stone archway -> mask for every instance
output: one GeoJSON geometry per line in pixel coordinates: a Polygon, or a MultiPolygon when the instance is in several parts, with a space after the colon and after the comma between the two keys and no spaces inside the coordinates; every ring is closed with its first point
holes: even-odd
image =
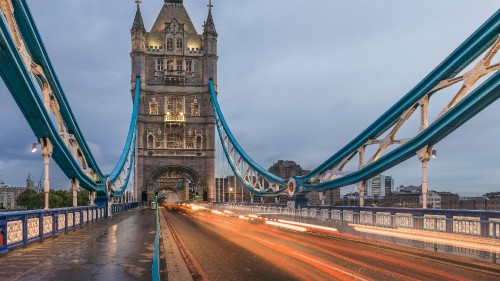
{"type": "Polygon", "coordinates": [[[191,168],[183,166],[169,166],[165,167],[162,167],[153,172],[148,181],[147,187],[148,193],[148,198],[153,198],[157,194],[161,200],[165,200],[169,204],[185,201],[190,199],[190,194],[192,190],[195,190],[199,182],[199,175],[191,168]]]}

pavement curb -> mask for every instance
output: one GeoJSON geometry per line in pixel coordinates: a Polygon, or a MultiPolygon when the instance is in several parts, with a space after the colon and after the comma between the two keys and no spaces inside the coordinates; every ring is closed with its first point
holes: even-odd
{"type": "Polygon", "coordinates": [[[165,255],[166,265],[168,280],[183,281],[192,281],[193,279],[185,262],[174,240],[171,232],[167,224],[163,215],[162,215],[165,210],[163,207],[160,207],[160,220],[162,243],[161,242],[165,255]]]}

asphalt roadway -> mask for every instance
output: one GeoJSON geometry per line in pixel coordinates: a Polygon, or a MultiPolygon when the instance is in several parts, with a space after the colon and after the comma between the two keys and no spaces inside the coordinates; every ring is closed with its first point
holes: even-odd
{"type": "Polygon", "coordinates": [[[362,239],[350,235],[303,232],[283,229],[260,222],[240,219],[236,216],[222,213],[216,214],[206,211],[194,211],[184,207],[179,207],[168,210],[161,209],[161,214],[169,223],[173,236],[186,259],[194,280],[219,280],[223,281],[240,280],[489,280],[500,280],[500,266],[486,263],[462,257],[436,253],[378,241],[362,239]]]}
{"type": "Polygon", "coordinates": [[[90,224],[80,229],[61,234],[56,237],[33,243],[21,248],[17,248],[0,256],[0,281],[15,280],[115,280],[125,281],[130,280],[151,280],[153,247],[155,232],[155,219],[154,210],[142,207],[117,214],[109,219],[90,224]]]}

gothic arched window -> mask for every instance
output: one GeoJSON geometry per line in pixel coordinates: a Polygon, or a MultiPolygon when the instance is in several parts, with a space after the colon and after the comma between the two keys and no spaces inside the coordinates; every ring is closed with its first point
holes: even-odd
{"type": "Polygon", "coordinates": [[[154,97],[150,103],[149,101],[149,109],[150,115],[158,115],[158,103],[154,97]]]}
{"type": "Polygon", "coordinates": [[[184,49],[183,48],[183,44],[184,46],[183,41],[183,39],[181,38],[177,38],[176,43],[176,48],[180,50],[184,49]]]}
{"type": "Polygon", "coordinates": [[[202,149],[203,147],[203,137],[201,135],[197,135],[195,138],[195,149],[202,149]]]}
{"type": "Polygon", "coordinates": [[[174,46],[174,42],[173,38],[167,38],[166,45],[166,47],[167,51],[171,51],[169,52],[173,51],[174,46]]]}

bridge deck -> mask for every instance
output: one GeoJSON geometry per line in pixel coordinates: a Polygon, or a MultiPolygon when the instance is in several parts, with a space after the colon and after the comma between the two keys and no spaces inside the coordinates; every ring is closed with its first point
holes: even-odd
{"type": "Polygon", "coordinates": [[[38,243],[34,243],[22,248],[18,248],[0,256],[0,280],[151,280],[152,257],[154,248],[153,244],[155,233],[155,221],[154,210],[146,208],[137,208],[117,215],[109,219],[96,222],[76,231],[61,234],[54,238],[50,238],[38,243]]]}

